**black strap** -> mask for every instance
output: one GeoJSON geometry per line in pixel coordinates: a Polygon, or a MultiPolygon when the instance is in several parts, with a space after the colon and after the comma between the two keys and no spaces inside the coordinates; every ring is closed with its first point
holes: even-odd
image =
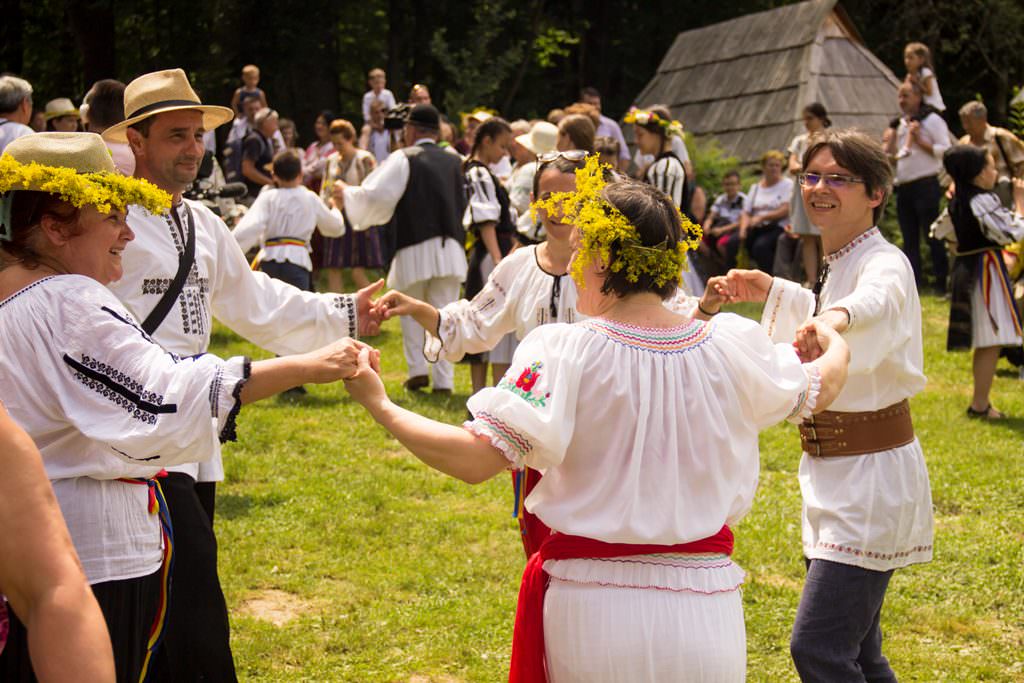
{"type": "Polygon", "coordinates": [[[830,270],[830,266],[827,261],[823,266],[812,291],[815,301],[814,314],[812,315],[817,316],[820,312],[820,305],[821,307],[820,297],[823,287],[828,278],[830,270]]]}
{"type": "Polygon", "coordinates": [[[999,135],[997,131],[993,130],[994,139],[1006,166],[1011,177],[1013,177],[1013,172],[1014,170],[1006,153],[999,135]]]}
{"type": "MultiPolygon", "coordinates": [[[[178,269],[174,278],[160,300],[142,324],[143,329],[147,334],[151,335],[159,328],[182,291],[188,275],[195,261],[195,248],[196,232],[193,217],[189,207],[184,204],[187,220],[187,231],[185,248],[179,259],[178,269]]],[[[176,211],[172,206],[171,212],[176,211]]]]}

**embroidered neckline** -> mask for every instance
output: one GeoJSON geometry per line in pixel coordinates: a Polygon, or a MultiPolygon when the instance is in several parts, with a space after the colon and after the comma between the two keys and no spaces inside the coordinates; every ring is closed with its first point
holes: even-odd
{"type": "Polygon", "coordinates": [[[829,263],[833,263],[844,257],[852,252],[859,246],[875,236],[881,237],[881,233],[878,227],[875,226],[856,237],[838,250],[825,256],[825,261],[829,263]]]}
{"type": "Polygon", "coordinates": [[[711,338],[714,325],[701,321],[692,320],[680,325],[665,328],[647,327],[603,319],[590,319],[577,324],[595,333],[600,334],[613,342],[621,345],[664,354],[682,353],[698,347],[711,338]]]}
{"type": "Polygon", "coordinates": [[[30,284],[15,292],[1,302],[0,300],[0,309],[21,295],[27,292],[35,287],[55,278],[60,277],[59,275],[51,275],[40,279],[30,284]]]}

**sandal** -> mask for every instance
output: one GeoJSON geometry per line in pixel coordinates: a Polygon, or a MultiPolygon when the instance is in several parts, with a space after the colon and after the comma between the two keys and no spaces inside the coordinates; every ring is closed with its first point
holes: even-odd
{"type": "Polygon", "coordinates": [[[974,409],[969,405],[966,411],[968,418],[988,420],[1001,420],[1006,418],[1006,415],[1000,411],[994,408],[990,404],[984,409],[979,411],[974,409]]]}

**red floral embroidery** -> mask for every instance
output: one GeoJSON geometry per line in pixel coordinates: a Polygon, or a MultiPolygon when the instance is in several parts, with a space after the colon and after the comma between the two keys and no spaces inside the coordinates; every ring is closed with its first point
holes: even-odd
{"type": "Polygon", "coordinates": [[[536,383],[540,376],[539,370],[542,366],[542,362],[535,362],[530,366],[525,368],[515,383],[516,387],[526,392],[530,392],[536,383]]]}

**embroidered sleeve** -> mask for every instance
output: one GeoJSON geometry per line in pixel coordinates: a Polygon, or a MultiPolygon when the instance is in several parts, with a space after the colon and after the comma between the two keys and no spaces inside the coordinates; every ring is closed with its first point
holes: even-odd
{"type": "Polygon", "coordinates": [[[798,424],[811,416],[816,406],[821,387],[821,375],[817,366],[810,364],[804,364],[803,368],[807,378],[806,388],[798,396],[795,405],[786,418],[791,423],[798,424]]]}
{"type": "Polygon", "coordinates": [[[796,283],[780,278],[773,278],[762,314],[761,325],[771,340],[779,343],[792,342],[795,338],[797,328],[812,316],[814,311],[814,299],[813,294],[796,283]]]}
{"type": "Polygon", "coordinates": [[[496,221],[500,219],[500,206],[493,178],[486,168],[481,166],[472,166],[466,172],[466,178],[469,194],[469,202],[466,208],[463,221],[464,227],[468,228],[473,225],[496,221]]]}
{"type": "Polygon", "coordinates": [[[973,197],[970,204],[972,212],[978,220],[983,232],[989,239],[998,244],[1003,245],[1024,239],[1024,217],[1002,206],[997,196],[993,193],[982,193],[973,197]]]}
{"type": "Polygon", "coordinates": [[[520,343],[509,369],[496,387],[484,389],[470,398],[468,406],[474,417],[465,427],[476,434],[487,437],[509,460],[513,467],[529,466],[538,469],[544,469],[558,465],[564,458],[573,434],[582,363],[575,346],[572,325],[556,324],[537,328],[520,343]]]}

